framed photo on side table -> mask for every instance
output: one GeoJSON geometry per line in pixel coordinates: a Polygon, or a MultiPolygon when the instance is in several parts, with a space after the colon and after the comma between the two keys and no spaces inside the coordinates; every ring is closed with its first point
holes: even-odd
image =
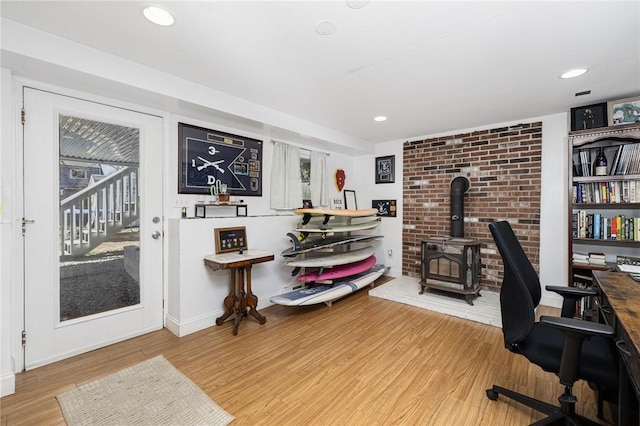
{"type": "Polygon", "coordinates": [[[241,252],[248,249],[246,233],[246,227],[242,227],[218,228],[214,229],[216,248],[216,254],[231,252],[241,252]]]}
{"type": "Polygon", "coordinates": [[[376,157],[375,162],[376,173],[375,178],[375,184],[384,183],[395,183],[395,155],[390,155],[392,156],[376,157]]]}

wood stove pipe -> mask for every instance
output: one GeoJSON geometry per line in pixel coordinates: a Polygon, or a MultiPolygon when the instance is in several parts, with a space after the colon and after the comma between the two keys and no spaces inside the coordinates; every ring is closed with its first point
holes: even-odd
{"type": "Polygon", "coordinates": [[[464,237],[464,194],[470,187],[470,182],[465,176],[459,176],[452,179],[450,186],[450,203],[451,225],[450,235],[453,237],[464,237]]]}

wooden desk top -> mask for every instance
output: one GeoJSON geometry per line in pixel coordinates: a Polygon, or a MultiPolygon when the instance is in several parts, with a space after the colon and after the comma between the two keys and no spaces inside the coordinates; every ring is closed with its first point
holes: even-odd
{"type": "Polygon", "coordinates": [[[633,280],[627,274],[603,271],[594,271],[593,276],[598,285],[605,294],[619,321],[622,326],[626,331],[635,350],[635,353],[640,353],[640,283],[633,280]]]}
{"type": "Polygon", "coordinates": [[[242,254],[236,252],[230,253],[212,254],[204,257],[204,264],[212,270],[237,268],[247,266],[252,264],[265,262],[274,260],[274,254],[266,251],[254,249],[247,249],[249,250],[244,250],[242,254]]]}

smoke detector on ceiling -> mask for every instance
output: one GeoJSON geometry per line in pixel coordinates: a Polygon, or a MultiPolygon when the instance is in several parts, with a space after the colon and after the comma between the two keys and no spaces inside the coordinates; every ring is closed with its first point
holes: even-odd
{"type": "Polygon", "coordinates": [[[318,34],[323,35],[329,35],[336,31],[336,25],[331,21],[327,20],[323,20],[318,22],[317,22],[315,26],[315,30],[318,34]]]}

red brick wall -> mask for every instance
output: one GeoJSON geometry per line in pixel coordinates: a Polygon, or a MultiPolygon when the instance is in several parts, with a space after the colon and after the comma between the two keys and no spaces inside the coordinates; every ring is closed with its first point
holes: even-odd
{"type": "Polygon", "coordinates": [[[542,122],[531,123],[404,143],[403,152],[403,275],[420,277],[420,242],[429,236],[450,235],[450,182],[454,177],[462,175],[469,179],[471,186],[464,198],[465,226],[465,237],[481,239],[482,245],[482,287],[498,291],[502,278],[502,261],[488,229],[488,223],[499,220],[509,221],[533,265],[538,271],[539,245],[542,122]]]}

